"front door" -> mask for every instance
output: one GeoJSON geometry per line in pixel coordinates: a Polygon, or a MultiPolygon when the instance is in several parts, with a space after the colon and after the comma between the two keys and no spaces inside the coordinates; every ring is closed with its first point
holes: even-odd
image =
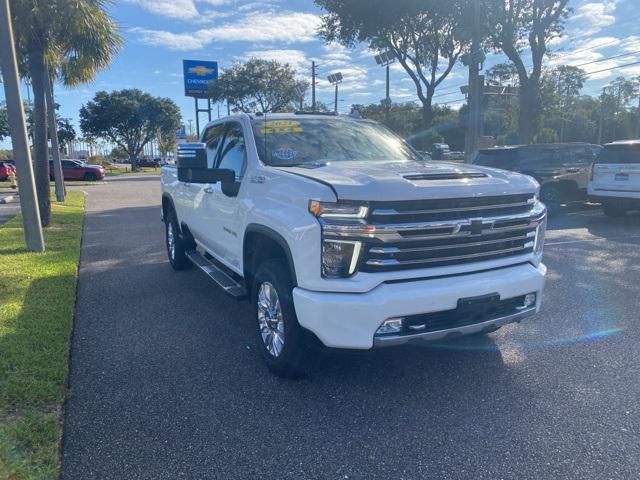
{"type": "MultiPolygon", "coordinates": [[[[206,191],[210,192],[206,197],[206,208],[213,220],[211,225],[213,229],[211,237],[213,240],[212,251],[218,259],[233,269],[239,271],[241,263],[242,252],[241,221],[239,217],[239,197],[223,193],[221,183],[206,185],[206,191]]],[[[231,169],[236,173],[236,182],[241,183],[246,163],[246,154],[245,137],[241,124],[237,122],[227,122],[224,138],[220,146],[216,160],[216,168],[231,169]]]]}

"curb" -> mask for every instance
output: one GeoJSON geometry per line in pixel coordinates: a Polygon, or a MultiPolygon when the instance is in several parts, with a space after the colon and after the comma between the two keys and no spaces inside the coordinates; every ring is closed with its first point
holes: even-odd
{"type": "Polygon", "coordinates": [[[12,202],[14,198],[13,195],[7,195],[9,196],[0,197],[0,204],[4,204],[12,202]]]}

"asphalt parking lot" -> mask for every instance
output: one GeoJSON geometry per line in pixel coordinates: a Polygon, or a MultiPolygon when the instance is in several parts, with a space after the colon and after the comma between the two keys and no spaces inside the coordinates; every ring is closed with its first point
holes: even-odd
{"type": "Polygon", "coordinates": [[[356,354],[321,355],[308,378],[295,382],[272,377],[259,357],[249,305],[228,299],[198,271],[174,272],[167,264],[159,205],[160,194],[158,176],[120,177],[103,185],[83,187],[88,194],[71,362],[70,398],[66,405],[62,460],[62,479],[177,479],[373,479],[640,478],[640,466],[640,214],[609,220],[594,206],[568,209],[550,222],[544,259],[550,271],[541,314],[525,323],[508,326],[488,336],[415,347],[391,348],[356,354]]]}

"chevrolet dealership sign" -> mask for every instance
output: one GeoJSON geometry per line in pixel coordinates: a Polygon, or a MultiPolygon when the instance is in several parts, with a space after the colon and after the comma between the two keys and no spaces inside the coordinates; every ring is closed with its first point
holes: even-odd
{"type": "Polygon", "coordinates": [[[205,61],[183,60],[184,85],[185,89],[185,95],[200,98],[208,98],[208,86],[211,81],[217,80],[218,76],[218,66],[217,62],[205,61]]]}

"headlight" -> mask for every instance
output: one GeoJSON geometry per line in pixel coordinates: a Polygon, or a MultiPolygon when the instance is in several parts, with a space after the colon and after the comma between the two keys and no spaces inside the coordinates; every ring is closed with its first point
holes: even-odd
{"type": "Polygon", "coordinates": [[[328,218],[359,219],[366,218],[368,211],[368,207],[357,204],[353,204],[321,202],[316,200],[311,200],[309,203],[309,211],[317,217],[328,218]]]}
{"type": "Polygon", "coordinates": [[[358,242],[334,240],[328,240],[324,239],[322,243],[322,275],[329,278],[346,277],[354,273],[356,270],[362,244],[358,242]]]}
{"type": "Polygon", "coordinates": [[[536,229],[536,234],[534,246],[534,254],[538,263],[541,261],[543,252],[545,237],[547,222],[547,217],[546,214],[536,229]]]}

